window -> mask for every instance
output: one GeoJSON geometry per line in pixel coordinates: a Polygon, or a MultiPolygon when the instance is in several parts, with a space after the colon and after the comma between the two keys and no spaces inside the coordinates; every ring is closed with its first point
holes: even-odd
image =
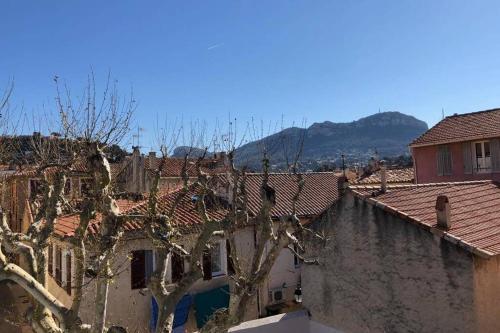
{"type": "Polygon", "coordinates": [[[29,186],[30,198],[32,199],[36,198],[36,196],[42,193],[42,184],[40,180],[38,179],[30,179],[29,182],[29,186]]]}
{"type": "Polygon", "coordinates": [[[480,173],[483,172],[491,172],[491,160],[490,141],[482,141],[480,142],[475,142],[474,146],[475,154],[475,161],[474,165],[476,172],[480,173]]]}
{"type": "Polygon", "coordinates": [[[451,152],[448,145],[440,145],[442,146],[438,146],[437,157],[437,162],[438,174],[439,176],[450,175],[452,174],[452,159],[451,152]]]}
{"type": "Polygon", "coordinates": [[[64,189],[64,195],[68,197],[71,197],[71,192],[72,187],[71,180],[69,177],[67,180],[66,178],[64,189]]]}
{"type": "Polygon", "coordinates": [[[221,244],[218,242],[212,245],[211,250],[211,266],[212,276],[220,275],[223,274],[222,262],[221,253],[221,244]]]}
{"type": "Polygon", "coordinates": [[[72,269],[71,256],[71,252],[67,252],[66,257],[66,292],[70,295],[71,295],[72,289],[72,275],[71,271],[72,269]]]}
{"type": "Polygon", "coordinates": [[[80,178],[80,195],[82,196],[86,196],[90,194],[92,186],[92,179],[90,178],[80,178]]]}
{"type": "Polygon", "coordinates": [[[53,248],[52,244],[49,244],[48,249],[48,272],[50,276],[54,276],[53,267],[53,248]]]}
{"type": "Polygon", "coordinates": [[[225,245],[225,241],[219,241],[212,244],[209,249],[204,249],[202,263],[203,261],[203,274],[204,280],[208,280],[214,277],[225,274],[226,272],[225,252],[226,248],[223,244],[225,245]]]}
{"type": "Polygon", "coordinates": [[[62,284],[62,251],[60,247],[58,246],[56,246],[55,271],[55,278],[56,282],[60,287],[62,284]]]}
{"type": "Polygon", "coordinates": [[[140,250],[132,252],[131,269],[131,289],[141,289],[146,288],[148,282],[153,272],[153,254],[151,250],[140,250]]]}
{"type": "Polygon", "coordinates": [[[172,283],[175,283],[180,281],[181,280],[184,273],[184,258],[180,255],[177,253],[173,252],[171,255],[171,264],[172,272],[171,279],[172,283]]]}
{"type": "Polygon", "coordinates": [[[294,267],[296,268],[300,267],[300,259],[297,255],[297,252],[298,254],[300,250],[297,245],[293,245],[295,253],[293,253],[294,257],[294,267]]]}

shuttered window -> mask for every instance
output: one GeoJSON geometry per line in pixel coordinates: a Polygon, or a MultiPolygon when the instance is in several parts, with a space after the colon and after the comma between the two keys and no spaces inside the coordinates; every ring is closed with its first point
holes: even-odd
{"type": "Polygon", "coordinates": [[[53,267],[53,247],[51,243],[48,247],[48,271],[49,275],[53,277],[54,276],[53,267]]]}
{"type": "Polygon", "coordinates": [[[438,145],[437,159],[438,176],[451,175],[452,173],[452,159],[451,152],[448,145],[441,145],[439,147],[438,145]]]}
{"type": "Polygon", "coordinates": [[[493,172],[500,172],[500,140],[498,139],[494,139],[490,141],[491,159],[491,167],[493,172]]]}
{"type": "Polygon", "coordinates": [[[180,254],[173,252],[171,256],[171,262],[172,272],[171,279],[173,283],[179,282],[181,280],[184,273],[184,260],[180,254]]]}
{"type": "Polygon", "coordinates": [[[71,295],[72,289],[72,269],[71,254],[69,251],[66,255],[66,292],[70,295],[71,295]]]}
{"type": "Polygon", "coordinates": [[[55,278],[56,282],[60,287],[62,284],[62,251],[60,247],[58,246],[56,246],[56,251],[55,270],[55,278]]]}
{"type": "Polygon", "coordinates": [[[203,270],[203,279],[206,280],[210,280],[212,277],[212,269],[211,254],[209,249],[205,249],[203,252],[202,264],[203,270]]]}
{"type": "Polygon", "coordinates": [[[131,289],[139,289],[146,288],[150,278],[153,272],[153,254],[151,250],[140,250],[132,252],[131,269],[131,289]]]}

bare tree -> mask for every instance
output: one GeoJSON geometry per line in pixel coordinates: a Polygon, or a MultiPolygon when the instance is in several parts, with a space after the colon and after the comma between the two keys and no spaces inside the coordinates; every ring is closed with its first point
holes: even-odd
{"type": "Polygon", "coordinates": [[[61,121],[61,136],[52,140],[41,136],[32,138],[33,160],[36,175],[41,177],[43,193],[34,204],[34,220],[27,233],[11,232],[6,214],[1,213],[2,223],[0,227],[0,280],[10,280],[15,282],[31,295],[35,305],[28,315],[32,328],[38,332],[104,332],[110,270],[109,266],[110,258],[122,233],[122,219],[110,191],[111,174],[109,164],[103,151],[106,146],[120,141],[129,130],[130,119],[135,108],[135,101],[132,96],[121,101],[115,82],[111,82],[109,75],[102,97],[97,96],[95,78],[91,73],[86,90],[81,98],[75,102],[68,87],[64,85],[64,98],[61,93],[59,79],[55,78],[57,90],[56,104],[61,121]],[[84,161],[87,170],[94,180],[90,195],[84,199],[77,211],[80,215],[80,223],[73,241],[76,259],[75,294],[71,308],[67,308],[46,289],[47,264],[47,251],[48,243],[58,217],[67,203],[63,194],[66,178],[70,173],[78,160],[84,161]],[[85,241],[88,225],[98,212],[103,216],[99,238],[99,267],[96,283],[97,294],[94,320],[92,325],[82,322],[78,315],[82,297],[83,276],[87,263],[85,241]],[[28,263],[27,271],[12,261],[3,252],[22,255],[28,263]]]}
{"type": "MultiPolygon", "coordinates": [[[[146,214],[128,214],[119,211],[111,185],[112,175],[104,149],[109,145],[118,143],[129,132],[131,117],[137,105],[132,95],[122,99],[118,93],[116,82],[109,77],[102,94],[98,96],[94,75],[90,74],[83,96],[75,99],[69,88],[56,77],[55,81],[57,90],[56,103],[60,121],[59,135],[53,137],[33,136],[31,144],[33,154],[24,162],[33,164],[35,175],[40,178],[42,191],[32,205],[33,223],[26,233],[12,231],[6,214],[0,212],[0,280],[11,280],[18,284],[31,295],[34,305],[28,316],[31,325],[36,332],[87,332],[100,333],[126,330],[115,326],[107,326],[109,284],[118,272],[113,270],[112,261],[124,231],[124,224],[131,219],[140,219],[144,225],[144,231],[155,247],[158,257],[156,270],[149,282],[149,287],[159,306],[157,332],[171,332],[174,311],[178,302],[203,275],[204,271],[202,260],[203,254],[216,237],[225,237],[231,245],[231,259],[235,273],[233,277],[235,288],[232,292],[229,309],[217,311],[201,330],[207,332],[223,332],[244,320],[246,309],[269,274],[281,251],[287,248],[301,258],[296,249],[301,248],[300,235],[306,232],[315,234],[303,227],[297,216],[296,206],[304,186],[304,179],[298,171],[298,162],[303,144],[302,140],[288,169],[297,186],[293,197],[291,211],[279,218],[279,223],[274,223],[272,211],[275,203],[275,192],[269,182],[270,168],[266,150],[262,151],[263,157],[260,190],[261,205],[257,213],[253,215],[248,206],[247,177],[246,170],[237,168],[234,163],[238,138],[235,121],[229,125],[234,126],[225,137],[214,136],[211,141],[215,142],[217,137],[227,152],[228,168],[226,175],[213,176],[204,173],[203,164],[209,149],[193,162],[186,153],[181,173],[182,186],[170,204],[168,211],[161,211],[158,207],[161,175],[167,155],[167,143],[161,145],[162,158],[156,169],[148,198],[146,214]],[[75,255],[75,271],[72,302],[68,308],[47,289],[48,246],[58,220],[63,211],[78,214],[79,223],[70,241],[75,255]],[[202,223],[194,233],[194,244],[188,248],[177,243],[183,232],[175,225],[175,215],[178,206],[188,193],[196,190],[196,210],[202,223]],[[65,183],[79,163],[83,163],[93,181],[89,193],[76,205],[67,201],[64,192],[65,183]],[[85,281],[84,272],[91,267],[96,276],[91,282],[95,292],[95,303],[92,322],[84,323],[80,317],[85,281]],[[167,287],[167,258],[175,253],[188,259],[190,268],[174,286],[167,287]],[[257,229],[257,245],[251,256],[237,251],[236,237],[239,230],[246,225],[255,225],[257,229]],[[206,205],[217,192],[215,184],[225,183],[227,193],[226,212],[222,217],[212,215],[206,205]],[[89,224],[100,215],[99,232],[92,236],[93,250],[89,249],[89,224]],[[11,260],[7,254],[19,254],[29,264],[23,268],[11,260]],[[193,167],[196,174],[195,181],[188,173],[193,167]]],[[[195,125],[189,134],[191,147],[206,141],[206,132],[195,125]]],[[[182,131],[174,131],[176,138],[168,144],[172,147],[182,131]]],[[[2,99],[0,109],[9,105],[2,99]]]]}

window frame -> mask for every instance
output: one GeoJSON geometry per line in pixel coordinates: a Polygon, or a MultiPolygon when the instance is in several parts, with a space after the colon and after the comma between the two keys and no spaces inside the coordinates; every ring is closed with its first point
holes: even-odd
{"type": "Polygon", "coordinates": [[[28,181],[28,189],[29,199],[33,200],[34,199],[35,199],[38,194],[40,194],[39,192],[42,185],[42,180],[41,182],[40,178],[29,178],[28,181]],[[37,184],[36,186],[32,186],[32,182],[36,182],[37,184]],[[36,189],[32,189],[34,188],[32,187],[36,187],[36,189]],[[35,191],[35,193],[32,192],[35,191]]]}
{"type": "Polygon", "coordinates": [[[65,197],[70,198],[72,197],[72,192],[73,188],[72,179],[69,177],[68,177],[65,182],[64,189],[63,188],[63,193],[65,197]],[[69,184],[69,186],[66,185],[69,184]]]}
{"type": "Polygon", "coordinates": [[[80,197],[84,197],[88,192],[84,193],[82,189],[83,188],[83,184],[87,181],[91,182],[88,190],[90,191],[92,187],[92,178],[88,177],[80,177],[79,180],[79,193],[80,197]]]}
{"type": "Polygon", "coordinates": [[[222,245],[220,241],[215,241],[210,250],[211,260],[211,266],[212,278],[218,276],[225,275],[225,270],[223,262],[223,252],[222,245]],[[214,263],[216,263],[217,261],[219,270],[214,270],[214,263]],[[218,259],[219,260],[214,260],[214,257],[218,259]]]}
{"type": "Polygon", "coordinates": [[[491,150],[491,144],[490,140],[483,140],[479,141],[473,141],[473,154],[474,162],[473,169],[475,173],[479,174],[486,173],[492,173],[491,150]],[[479,162],[480,158],[487,167],[479,168],[479,162]],[[486,150],[485,146],[486,142],[488,144],[489,152],[489,156],[486,155],[486,150]],[[478,155],[477,145],[480,145],[481,149],[481,154],[479,158],[478,155]]]}
{"type": "Polygon", "coordinates": [[[130,274],[130,284],[131,290],[138,290],[147,289],[147,284],[148,284],[155,266],[154,254],[153,250],[145,249],[141,249],[139,250],[135,250],[131,251],[130,274]],[[142,274],[140,281],[136,281],[136,276],[141,273],[141,272],[134,272],[134,269],[139,269],[137,266],[137,261],[134,257],[140,253],[142,253],[143,260],[142,267],[142,274]],[[151,258],[151,262],[149,266],[148,264],[148,258],[151,258]],[[151,267],[151,271],[148,271],[148,266],[151,267]]]}

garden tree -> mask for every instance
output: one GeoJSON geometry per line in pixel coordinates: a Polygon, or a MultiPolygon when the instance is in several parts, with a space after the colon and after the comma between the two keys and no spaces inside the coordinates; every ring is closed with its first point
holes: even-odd
{"type": "MultiPolygon", "coordinates": [[[[235,289],[231,294],[229,308],[217,311],[201,330],[208,332],[224,332],[244,319],[245,311],[262,283],[268,276],[280,252],[286,247],[308,263],[301,255],[301,237],[305,232],[321,237],[303,227],[296,215],[296,205],[304,185],[304,180],[297,170],[302,143],[296,145],[297,150],[289,168],[290,176],[295,178],[297,185],[290,212],[280,218],[279,224],[273,222],[271,211],[275,203],[275,191],[269,184],[269,161],[263,148],[263,171],[260,192],[262,204],[258,213],[252,216],[247,206],[246,170],[234,167],[235,134],[222,138],[226,144],[229,170],[225,176],[210,176],[201,171],[207,150],[197,158],[194,166],[197,176],[193,184],[188,175],[189,154],[185,155],[181,173],[183,184],[168,212],[158,210],[160,177],[165,158],[157,166],[148,198],[146,214],[124,214],[119,211],[111,185],[112,177],[106,149],[119,142],[128,133],[131,117],[136,105],[132,95],[121,100],[114,82],[109,77],[101,97],[97,97],[96,86],[92,73],[83,96],[75,103],[68,88],[64,86],[62,93],[59,79],[55,78],[57,91],[56,103],[60,120],[59,136],[51,139],[38,135],[31,140],[33,154],[30,161],[42,183],[42,193],[32,202],[33,223],[25,234],[10,230],[7,214],[0,212],[0,280],[10,280],[20,285],[31,297],[34,304],[27,317],[35,332],[125,332],[126,328],[107,325],[109,285],[119,272],[113,269],[112,261],[123,233],[123,225],[130,219],[140,219],[143,223],[145,232],[152,242],[158,256],[157,267],[148,285],[159,306],[156,332],[171,332],[175,307],[184,294],[203,276],[202,255],[217,237],[225,237],[229,242],[232,250],[230,254],[235,273],[233,277],[235,289]],[[75,273],[72,288],[72,304],[67,307],[46,289],[48,253],[47,249],[58,216],[64,212],[78,213],[80,221],[71,240],[74,256],[75,273]],[[192,247],[186,249],[176,241],[184,236],[174,223],[177,206],[193,187],[197,192],[196,208],[202,222],[192,247]],[[67,201],[64,195],[65,181],[82,161],[93,180],[90,190],[77,204],[67,201]],[[223,218],[214,219],[207,211],[207,202],[215,195],[217,182],[225,183],[228,194],[227,212],[223,218]],[[167,287],[167,259],[174,252],[188,259],[190,268],[175,285],[167,287]],[[237,251],[236,236],[238,228],[254,224],[257,228],[257,245],[251,256],[237,251]],[[86,282],[95,292],[95,298],[92,322],[83,322],[79,316],[86,282]],[[90,256],[88,226],[99,215],[99,233],[92,236],[92,256],[90,256]],[[22,267],[9,258],[11,254],[21,255],[28,265],[22,267]],[[96,275],[90,282],[85,279],[85,272],[91,268],[96,275]]],[[[7,109],[8,102],[0,101],[0,107],[7,109]]],[[[166,148],[163,144],[161,151],[166,156],[166,148]]],[[[198,134],[191,132],[192,139],[198,134]]]]}

